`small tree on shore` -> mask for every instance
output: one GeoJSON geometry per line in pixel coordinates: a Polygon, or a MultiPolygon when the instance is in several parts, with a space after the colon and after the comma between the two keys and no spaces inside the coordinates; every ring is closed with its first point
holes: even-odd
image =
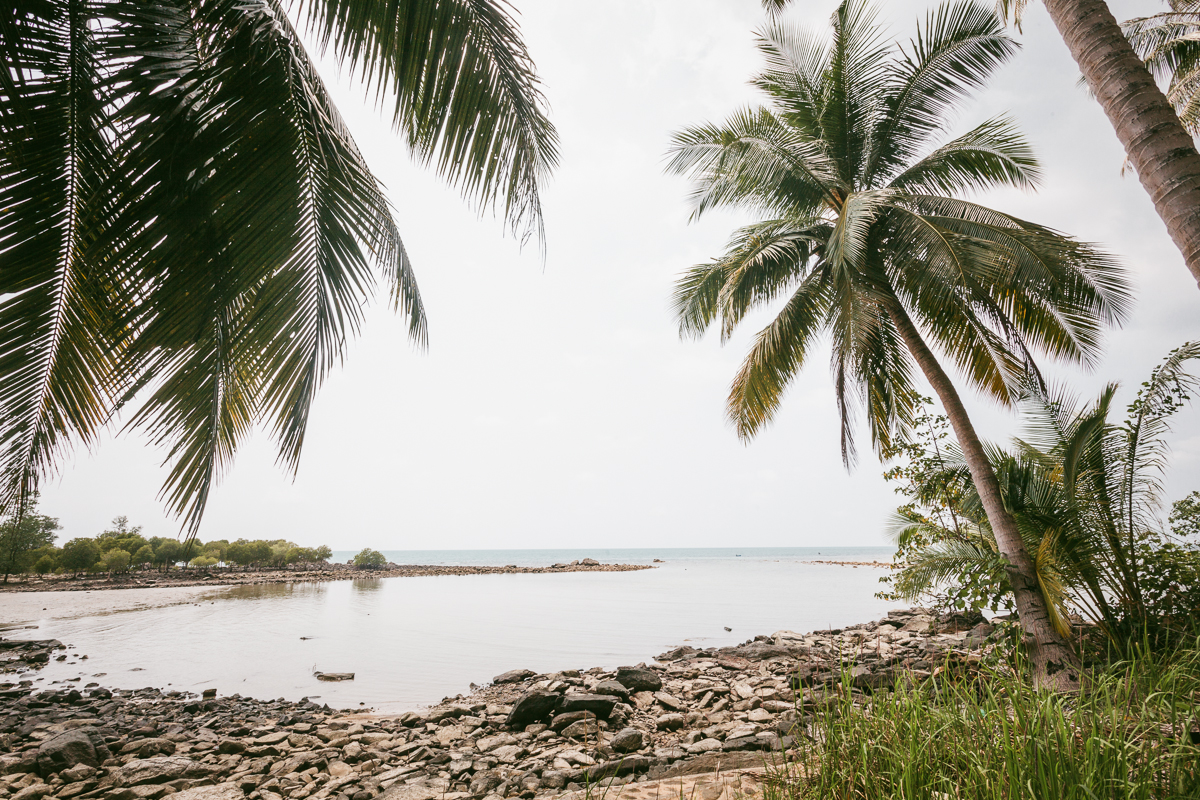
{"type": "Polygon", "coordinates": [[[387,565],[387,561],[383,554],[378,551],[367,548],[365,548],[353,557],[353,563],[356,568],[363,569],[379,569],[387,565]]]}
{"type": "Polygon", "coordinates": [[[27,560],[28,554],[40,548],[53,545],[56,530],[62,529],[57,520],[36,513],[38,496],[32,492],[21,507],[0,524],[0,568],[4,573],[3,582],[7,583],[10,572],[22,572],[30,566],[27,560]]]}

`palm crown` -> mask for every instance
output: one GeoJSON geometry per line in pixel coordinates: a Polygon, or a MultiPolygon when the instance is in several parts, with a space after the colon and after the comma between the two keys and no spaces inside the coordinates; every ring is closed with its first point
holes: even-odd
{"type": "Polygon", "coordinates": [[[278,444],[279,461],[295,469],[314,393],[356,329],[380,274],[418,344],[426,341],[426,319],[414,276],[382,188],[356,147],[287,14],[292,11],[322,48],[329,48],[381,98],[394,97],[393,119],[410,150],[484,208],[498,209],[519,236],[541,235],[539,188],[556,160],[556,133],[544,115],[538,81],[514,20],[499,0],[42,0],[12,4],[0,17],[0,299],[0,508],[20,498],[48,473],[70,441],[88,441],[131,397],[149,396],[130,420],[168,450],[167,502],[194,533],[214,481],[253,425],[266,423],[278,444]]]}
{"type": "Polygon", "coordinates": [[[953,196],[998,186],[1033,187],[1039,175],[1032,151],[1007,118],[992,119],[948,140],[948,119],[1016,48],[991,10],[968,1],[944,5],[929,14],[916,39],[906,49],[885,45],[868,4],[846,1],[834,15],[832,42],[774,24],[758,36],[767,67],[753,80],[770,105],[740,111],[722,124],[688,128],[675,135],[669,169],[694,177],[695,216],[720,206],[740,206],[768,217],[737,231],[724,255],[688,271],[677,285],[675,303],[682,334],[699,335],[718,320],[725,339],[751,309],[781,300],[783,308],[758,335],[732,386],[727,409],[741,436],[750,437],[769,421],[818,336],[827,333],[832,341],[832,367],[841,421],[843,459],[853,461],[852,414],[856,401],[864,407],[873,443],[880,452],[911,423],[914,397],[914,322],[975,387],[1006,404],[1016,398],[1035,349],[1069,360],[1089,362],[1097,351],[1102,325],[1122,316],[1129,297],[1116,264],[1092,248],[1042,227],[953,196]]]}

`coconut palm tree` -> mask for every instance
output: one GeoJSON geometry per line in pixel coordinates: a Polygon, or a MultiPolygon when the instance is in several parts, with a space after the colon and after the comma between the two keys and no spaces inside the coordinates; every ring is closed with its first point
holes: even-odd
{"type": "MultiPolygon", "coordinates": [[[[1176,116],[1172,106],[1130,44],[1104,0],[1042,0],[1093,93],[1109,119],[1132,165],[1196,282],[1200,285],[1200,152],[1176,116]]],[[[1032,0],[996,0],[997,12],[1020,28],[1023,12],[1032,0]]],[[[792,0],[767,0],[768,8],[776,12],[789,4],[792,0]]]]}
{"type": "Polygon", "coordinates": [[[0,509],[22,501],[74,442],[89,443],[122,406],[139,399],[129,422],[167,449],[170,468],[163,495],[193,536],[215,480],[255,424],[271,429],[282,465],[296,469],[312,400],[329,368],[340,359],[381,276],[417,344],[426,342],[426,319],[416,283],[387,200],[336,109],[295,27],[344,64],[387,109],[407,148],[481,208],[500,212],[517,235],[541,237],[540,187],[556,160],[556,132],[545,116],[536,73],[506,3],[492,0],[17,0],[0,15],[0,296],[0,509]]]}
{"type": "MultiPolygon", "coordinates": [[[[1009,508],[1035,561],[1041,591],[1057,627],[1064,631],[1071,606],[1097,622],[1117,647],[1139,642],[1159,612],[1145,587],[1147,547],[1159,540],[1159,519],[1171,416],[1200,388],[1200,378],[1186,370],[1190,362],[1200,359],[1200,343],[1187,343],[1172,352],[1141,387],[1122,425],[1109,421],[1117,385],[1109,384],[1091,404],[1081,405],[1067,392],[1047,393],[1033,385],[1025,402],[1029,424],[1009,452],[991,448],[989,455],[1009,508]]],[[[895,582],[900,595],[911,600],[941,583],[975,575],[999,577],[997,548],[967,467],[958,453],[947,453],[941,468],[926,473],[916,491],[919,500],[949,498],[959,524],[953,530],[921,515],[896,516],[894,536],[929,543],[911,550],[895,582]]]]}
{"type": "Polygon", "coordinates": [[[1200,0],[1169,0],[1170,11],[1129,20],[1122,24],[1122,28],[1137,54],[1142,58],[1155,79],[1169,83],[1166,95],[1185,128],[1193,137],[1200,134],[1200,0]]]}
{"type": "Polygon", "coordinates": [[[1086,244],[953,195],[994,186],[1032,187],[1039,175],[1031,150],[1007,118],[992,119],[947,140],[947,118],[1017,48],[990,9],[965,0],[937,7],[906,50],[884,45],[871,8],[861,0],[847,0],[833,16],[832,42],[773,23],[759,37],[767,67],[753,82],[769,98],[769,105],[740,111],[723,123],[691,127],[675,135],[669,170],[694,178],[695,216],[720,206],[739,206],[767,217],[736,232],[725,255],[686,273],[677,284],[675,302],[682,335],[699,335],[718,321],[724,340],[751,309],[780,302],[783,307],[756,339],[732,386],[727,409],[741,436],[749,439],[771,420],[789,383],[820,335],[829,335],[844,462],[854,461],[852,421],[855,404],[862,404],[874,447],[882,453],[912,423],[917,368],[942,400],[1008,569],[1038,684],[1070,689],[1077,679],[1073,651],[1055,629],[1037,587],[1034,566],[1002,498],[993,470],[954,384],[931,348],[939,349],[975,388],[1004,404],[1012,403],[1032,365],[1032,349],[1087,365],[1098,351],[1102,325],[1121,320],[1129,298],[1122,273],[1113,262],[1086,244]]]}
{"type": "MultiPolygon", "coordinates": [[[[1200,284],[1200,153],[1161,89],[1128,40],[1104,0],[1043,0],[1045,7],[1086,80],[1091,91],[1109,119],[1133,167],[1195,280],[1200,284]]],[[[1020,25],[1022,13],[1031,0],[996,0],[999,13],[1020,25]]]]}

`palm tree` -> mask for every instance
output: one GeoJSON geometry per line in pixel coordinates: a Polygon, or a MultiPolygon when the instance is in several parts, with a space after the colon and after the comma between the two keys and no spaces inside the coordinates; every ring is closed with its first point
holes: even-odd
{"type": "Polygon", "coordinates": [[[541,237],[540,187],[556,160],[557,135],[543,113],[538,79],[512,16],[502,0],[20,0],[0,11],[0,345],[0,509],[21,503],[74,442],[88,442],[132,398],[145,398],[128,422],[168,449],[167,503],[194,536],[212,486],[252,427],[265,422],[275,439],[281,464],[296,469],[312,401],[329,368],[340,359],[381,276],[418,345],[426,342],[426,320],[417,286],[388,202],[328,95],[292,20],[361,79],[389,110],[409,150],[480,206],[502,214],[517,235],[541,237]]]}
{"type": "MultiPolygon", "coordinates": [[[[1042,0],[1093,93],[1109,119],[1133,167],[1195,280],[1200,284],[1200,153],[1159,86],[1128,40],[1104,0],[1042,0]]],[[[1031,0],[997,0],[997,8],[1006,19],[1011,17],[1019,28],[1023,10],[1031,0]]]]}
{"type": "Polygon", "coordinates": [[[958,192],[1004,185],[1030,188],[1039,176],[1030,148],[1007,119],[995,118],[935,147],[947,132],[947,116],[1017,49],[991,10],[968,0],[946,4],[931,12],[914,42],[898,53],[883,44],[870,7],[860,0],[847,0],[834,14],[831,44],[774,23],[759,36],[767,67],[753,82],[769,97],[770,106],[740,111],[723,124],[692,127],[675,135],[669,170],[694,177],[695,216],[719,206],[741,206],[769,217],[737,231],[725,255],[690,270],[678,283],[675,299],[681,334],[699,336],[718,319],[724,340],[750,310],[780,300],[783,304],[774,320],[759,333],[731,388],[727,410],[742,438],[752,437],[770,420],[818,336],[829,334],[844,462],[854,462],[852,419],[855,402],[863,406],[874,447],[881,453],[913,422],[916,366],[934,388],[953,426],[1007,567],[1038,684],[1070,689],[1077,680],[1073,651],[1054,628],[1037,586],[1034,566],[1000,494],[997,479],[955,387],[927,341],[952,360],[971,385],[1004,404],[1012,403],[1032,366],[1031,349],[1087,365],[1097,352],[1102,324],[1117,322],[1127,310],[1127,290],[1119,267],[1090,247],[1036,225],[952,196],[958,192]]]}
{"type": "MultiPolygon", "coordinates": [[[[1041,591],[1058,628],[1065,630],[1070,605],[1094,619],[1117,647],[1140,642],[1158,614],[1143,584],[1148,571],[1143,554],[1160,538],[1157,533],[1170,418],[1200,387],[1200,378],[1186,371],[1189,362],[1200,358],[1200,343],[1187,343],[1173,351],[1142,386],[1122,425],[1109,421],[1117,385],[1109,384],[1094,402],[1083,407],[1066,392],[1047,393],[1032,385],[1026,402],[1029,424],[1010,452],[992,449],[989,454],[1009,508],[1035,561],[1041,591]]],[[[959,523],[954,529],[919,515],[898,515],[892,530],[898,538],[929,543],[911,550],[895,582],[900,595],[911,600],[940,584],[967,574],[1000,576],[996,545],[967,468],[957,453],[951,452],[940,467],[927,473],[916,490],[919,501],[948,499],[959,523]]]]}
{"type": "Polygon", "coordinates": [[[1186,130],[1194,137],[1200,134],[1200,0],[1169,0],[1170,11],[1130,20],[1121,25],[1136,52],[1157,80],[1169,82],[1166,96],[1186,130]]]}

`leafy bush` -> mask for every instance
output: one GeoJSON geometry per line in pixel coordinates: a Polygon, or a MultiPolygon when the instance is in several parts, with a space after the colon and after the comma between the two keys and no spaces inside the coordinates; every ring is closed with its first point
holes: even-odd
{"type": "Polygon", "coordinates": [[[219,564],[218,560],[214,557],[206,555],[201,555],[194,558],[189,562],[189,566],[199,568],[208,568],[219,564]]]}
{"type": "Polygon", "coordinates": [[[38,559],[33,568],[36,573],[40,575],[44,575],[52,572],[56,570],[57,566],[55,559],[50,555],[44,555],[38,559]]]}
{"type": "Polygon", "coordinates": [[[386,566],[387,561],[383,554],[377,551],[367,548],[365,548],[353,557],[353,565],[361,569],[378,569],[386,566]]]}
{"type": "Polygon", "coordinates": [[[60,560],[61,565],[67,570],[77,574],[81,572],[90,570],[99,560],[101,555],[99,546],[90,538],[75,538],[63,545],[60,560]]]}
{"type": "MultiPolygon", "coordinates": [[[[1117,386],[1109,385],[1093,403],[1082,406],[1065,394],[1050,394],[1031,384],[1026,404],[1030,424],[1008,452],[992,447],[988,456],[998,477],[1006,505],[1017,524],[1034,564],[1038,585],[1056,627],[1067,636],[1070,614],[1080,613],[1097,622],[1113,644],[1124,648],[1150,637],[1186,635],[1200,601],[1196,547],[1175,543],[1158,530],[1162,474],[1166,468],[1168,420],[1200,385],[1200,381],[1185,371],[1186,362],[1200,358],[1200,344],[1189,343],[1172,352],[1141,388],[1121,425],[1108,421],[1117,386]]],[[[905,460],[886,474],[909,501],[897,511],[893,525],[900,569],[886,579],[892,588],[881,596],[912,601],[923,595],[946,607],[1000,610],[1013,607],[1007,575],[969,471],[955,447],[944,443],[944,419],[926,414],[916,436],[892,452],[905,460]]],[[[1195,493],[1176,505],[1170,518],[1177,531],[1188,535],[1200,525],[1200,495],[1195,493]]]]}
{"type": "Polygon", "coordinates": [[[131,562],[131,556],[129,552],[116,548],[114,548],[105,553],[102,561],[105,570],[111,573],[121,573],[127,571],[131,562]]]}

